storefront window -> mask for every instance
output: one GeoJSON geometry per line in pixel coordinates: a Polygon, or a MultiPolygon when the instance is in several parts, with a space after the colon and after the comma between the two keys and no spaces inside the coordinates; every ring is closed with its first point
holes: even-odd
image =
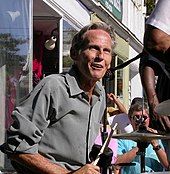
{"type": "MultiPolygon", "coordinates": [[[[117,95],[118,97],[119,95],[120,99],[123,99],[123,69],[121,69],[117,71],[117,95]]],[[[123,61],[122,60],[118,58],[118,65],[123,63],[123,61]]]]}
{"type": "MultiPolygon", "coordinates": [[[[112,73],[112,74],[109,79],[105,78],[103,78],[103,84],[105,87],[106,92],[108,93],[112,93],[119,97],[120,100],[123,101],[123,69],[119,69],[113,72],[112,73]]],[[[111,65],[112,68],[123,63],[123,62],[117,55],[113,55],[113,57],[111,65]]],[[[107,102],[108,106],[112,106],[113,105],[111,101],[109,100],[107,100],[107,102]]]]}
{"type": "Polygon", "coordinates": [[[30,9],[32,2],[31,0],[8,0],[4,1],[0,1],[0,22],[1,20],[0,29],[0,57],[3,61],[0,62],[0,70],[5,64],[5,70],[4,74],[0,74],[0,76],[5,76],[6,84],[0,84],[5,86],[6,90],[5,98],[6,120],[6,127],[7,129],[11,122],[11,113],[16,105],[17,105],[22,98],[26,96],[29,91],[29,87],[30,53],[31,53],[30,44],[31,34],[29,26],[31,13],[30,9]]]}
{"type": "Polygon", "coordinates": [[[73,62],[71,58],[70,57],[70,52],[71,42],[73,38],[73,37],[77,32],[77,30],[66,21],[63,21],[64,26],[63,27],[63,71],[68,71],[71,66],[73,62]]]}
{"type": "MultiPolygon", "coordinates": [[[[59,25],[58,23],[59,19],[55,17],[53,17],[34,16],[33,23],[33,87],[35,87],[39,82],[42,78],[51,74],[55,74],[59,73],[59,25]]],[[[37,4],[34,4],[34,8],[37,9],[37,4]]]]}

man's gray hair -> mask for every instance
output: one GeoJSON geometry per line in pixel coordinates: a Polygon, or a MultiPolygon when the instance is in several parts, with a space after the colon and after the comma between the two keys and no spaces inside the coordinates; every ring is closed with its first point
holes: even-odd
{"type": "Polygon", "coordinates": [[[111,28],[112,27],[103,22],[96,22],[94,23],[93,23],[82,28],[73,38],[72,43],[71,50],[73,49],[77,51],[81,50],[83,48],[84,44],[84,39],[83,37],[86,32],[90,30],[95,30],[100,29],[107,32],[110,36],[113,42],[112,47],[113,49],[115,45],[115,35],[114,30],[111,28]]]}

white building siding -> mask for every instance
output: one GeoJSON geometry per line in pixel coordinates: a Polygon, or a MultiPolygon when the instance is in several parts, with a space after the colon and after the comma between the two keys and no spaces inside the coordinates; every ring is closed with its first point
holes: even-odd
{"type": "Polygon", "coordinates": [[[89,24],[90,20],[90,15],[88,10],[81,4],[78,1],[74,0],[42,0],[45,2],[55,10],[60,13],[63,17],[68,19],[72,22],[77,24],[80,27],[82,27],[88,24],[89,24]]]}
{"type": "MultiPolygon", "coordinates": [[[[131,63],[130,66],[130,79],[129,77],[130,83],[128,84],[132,85],[130,87],[131,91],[130,92],[130,97],[129,97],[131,100],[136,97],[142,97],[143,95],[143,88],[142,86],[140,77],[139,72],[139,59],[137,59],[137,60],[131,63]]],[[[135,57],[138,53],[135,51],[134,50],[132,47],[130,47],[129,52],[129,57],[131,58],[135,57]]]]}
{"type": "Polygon", "coordinates": [[[129,1],[123,1],[123,15],[122,22],[137,38],[142,42],[143,42],[143,38],[145,22],[145,11],[144,2],[143,0],[139,1],[131,0],[127,0],[129,1]]]}

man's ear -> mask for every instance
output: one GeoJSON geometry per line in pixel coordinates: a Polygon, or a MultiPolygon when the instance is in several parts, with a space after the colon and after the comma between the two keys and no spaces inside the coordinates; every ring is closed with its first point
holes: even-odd
{"type": "Polygon", "coordinates": [[[75,48],[71,47],[70,52],[70,56],[73,60],[77,60],[78,58],[78,52],[75,48]]]}

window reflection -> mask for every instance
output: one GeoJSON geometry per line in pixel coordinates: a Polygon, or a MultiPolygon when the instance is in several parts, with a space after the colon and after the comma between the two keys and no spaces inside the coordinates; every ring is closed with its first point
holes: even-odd
{"type": "MultiPolygon", "coordinates": [[[[106,79],[106,81],[103,77],[103,84],[105,87],[106,92],[109,93],[113,93],[117,96],[118,96],[121,101],[123,102],[123,69],[118,69],[120,70],[117,70],[113,72],[112,71],[112,75],[110,79],[106,79]]],[[[112,58],[111,66],[112,68],[123,63],[123,59],[122,61],[117,55],[113,55],[113,60],[112,58]]],[[[113,105],[111,101],[109,100],[107,100],[107,102],[108,106],[112,106],[113,105]]]]}
{"type": "Polygon", "coordinates": [[[70,57],[70,52],[71,42],[73,37],[77,32],[77,30],[66,21],[64,21],[63,24],[64,24],[63,31],[63,71],[68,71],[71,66],[73,62],[71,58],[70,57]]]}
{"type": "MultiPolygon", "coordinates": [[[[28,74],[29,76],[29,67],[28,69],[29,61],[28,56],[30,55],[29,44],[30,37],[29,28],[29,8],[31,1],[25,0],[8,0],[4,1],[0,1],[0,18],[1,22],[0,29],[0,56],[3,61],[4,62],[0,62],[0,69],[4,64],[6,68],[5,70],[6,78],[6,98],[5,102],[6,110],[6,129],[11,122],[11,113],[16,105],[19,103],[20,99],[28,93],[29,89],[28,74]]],[[[0,76],[4,76],[4,74],[0,74],[0,76]]]]}
{"type": "MultiPolygon", "coordinates": [[[[122,98],[123,100],[123,69],[121,69],[117,71],[117,96],[119,96],[121,100],[122,98]]],[[[118,65],[122,64],[124,62],[122,60],[118,58],[118,65]]]]}
{"type": "Polygon", "coordinates": [[[58,19],[54,17],[48,17],[34,16],[33,25],[33,87],[35,87],[43,77],[47,76],[51,74],[55,74],[59,72],[59,33],[58,35],[59,30],[58,25],[59,27],[58,20],[58,19]],[[55,36],[55,42],[52,42],[52,38],[53,40],[55,36]]]}

